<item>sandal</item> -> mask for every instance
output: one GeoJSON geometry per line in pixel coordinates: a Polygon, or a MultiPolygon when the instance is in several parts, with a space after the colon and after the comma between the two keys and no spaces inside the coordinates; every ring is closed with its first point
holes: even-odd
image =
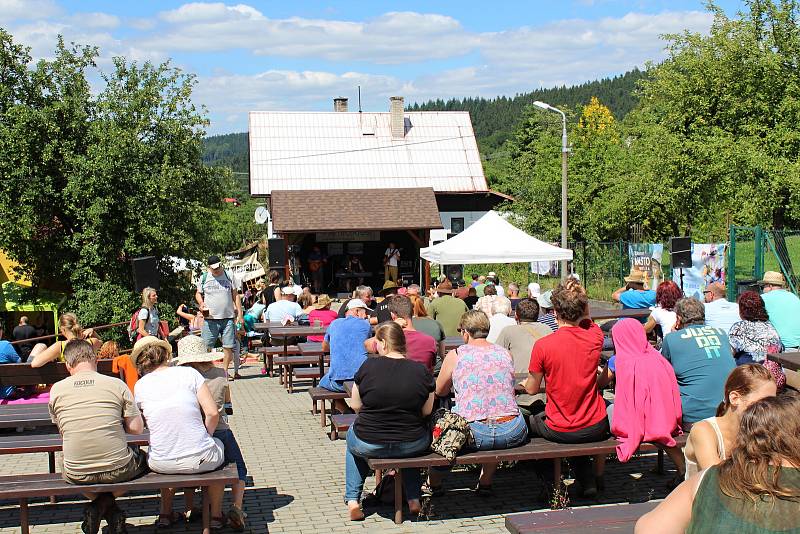
{"type": "Polygon", "coordinates": [[[245,530],[245,520],[248,515],[235,505],[232,505],[229,510],[226,518],[228,526],[232,528],[234,531],[241,532],[245,530]]]}
{"type": "Polygon", "coordinates": [[[156,529],[169,529],[173,527],[176,523],[181,522],[185,522],[186,518],[185,514],[173,511],[169,514],[159,514],[157,519],[154,525],[156,529]]]}
{"type": "Polygon", "coordinates": [[[222,517],[212,517],[209,525],[212,532],[217,532],[221,530],[225,527],[226,521],[224,516],[222,517]]]}

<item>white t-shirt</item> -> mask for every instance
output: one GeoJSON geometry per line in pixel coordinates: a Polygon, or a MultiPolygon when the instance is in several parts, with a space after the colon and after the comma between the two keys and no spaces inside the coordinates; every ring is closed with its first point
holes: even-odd
{"type": "Polygon", "coordinates": [[[280,300],[269,305],[265,310],[263,316],[265,322],[278,322],[282,321],[284,317],[288,316],[295,320],[303,314],[303,311],[299,304],[295,302],[287,300],[280,300]]]}
{"type": "Polygon", "coordinates": [[[506,326],[516,325],[517,324],[515,319],[502,314],[494,314],[489,318],[490,328],[489,333],[486,340],[491,343],[495,343],[501,332],[506,326]]]}
{"type": "Polygon", "coordinates": [[[665,336],[673,331],[676,320],[676,313],[673,311],[669,311],[664,309],[659,306],[651,308],[651,314],[653,318],[662,330],[663,336],[665,336]]]}
{"type": "Polygon", "coordinates": [[[501,296],[505,296],[505,290],[502,285],[496,284],[495,283],[496,292],[497,290],[497,295],[501,296]]]}
{"type": "Polygon", "coordinates": [[[388,265],[394,267],[398,266],[399,249],[393,249],[387,248],[384,255],[389,257],[388,261],[388,265]]]}
{"type": "Polygon", "coordinates": [[[193,368],[180,366],[158,370],[147,374],[137,381],[134,390],[135,401],[146,421],[150,433],[149,457],[156,461],[166,461],[198,455],[216,446],[206,430],[202,413],[197,397],[198,390],[204,383],[204,379],[200,373],[193,368]]]}

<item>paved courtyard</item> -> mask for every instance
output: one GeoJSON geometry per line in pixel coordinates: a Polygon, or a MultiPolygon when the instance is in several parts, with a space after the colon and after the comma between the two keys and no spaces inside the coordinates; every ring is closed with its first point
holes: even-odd
{"type": "MultiPolygon", "coordinates": [[[[242,371],[246,378],[232,383],[235,414],[230,421],[245,456],[251,477],[245,496],[249,532],[294,533],[343,531],[364,532],[419,532],[438,533],[462,531],[505,532],[504,516],[510,513],[549,508],[548,504],[539,500],[541,488],[532,465],[526,463],[502,468],[496,475],[494,496],[486,499],[478,497],[471,490],[477,479],[477,473],[468,470],[452,473],[446,480],[447,494],[432,501],[428,518],[413,522],[407,519],[401,527],[393,524],[391,507],[368,508],[366,522],[349,523],[343,502],[345,441],[331,442],[319,424],[319,417],[310,414],[311,400],[302,386],[290,396],[275,378],[265,378],[260,373],[260,366],[252,363],[242,371]]],[[[605,494],[597,501],[572,500],[572,506],[600,505],[626,502],[634,494],[662,498],[667,494],[666,485],[675,471],[662,475],[654,474],[655,457],[651,455],[620,464],[614,460],[607,463],[605,494]],[[644,473],[634,488],[631,473],[644,473]]],[[[53,505],[38,499],[31,507],[32,533],[80,533],[82,500],[75,498],[53,505]]],[[[155,532],[152,525],[158,510],[157,495],[131,495],[120,500],[128,515],[129,531],[134,534],[155,532]]],[[[47,454],[2,456],[1,475],[47,472],[47,454]]],[[[18,508],[14,502],[0,502],[0,534],[19,533],[18,508]]],[[[374,488],[374,478],[369,478],[366,489],[374,488]]],[[[200,528],[194,523],[189,530],[199,532],[200,528]]],[[[172,530],[186,532],[182,526],[172,530]]],[[[673,468],[667,459],[667,469],[673,468]]]]}

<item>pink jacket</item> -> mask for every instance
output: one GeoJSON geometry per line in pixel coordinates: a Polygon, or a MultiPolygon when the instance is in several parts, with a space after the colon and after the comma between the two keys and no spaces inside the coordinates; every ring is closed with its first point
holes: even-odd
{"type": "Polygon", "coordinates": [[[682,417],[681,399],[675,374],[670,363],[648,343],[642,324],[634,319],[622,319],[611,329],[616,352],[616,381],[615,400],[611,430],[620,442],[616,449],[620,462],[627,462],[636,451],[642,442],[656,442],[672,448],[676,443],[672,436],[681,434],[680,424],[682,417]]]}

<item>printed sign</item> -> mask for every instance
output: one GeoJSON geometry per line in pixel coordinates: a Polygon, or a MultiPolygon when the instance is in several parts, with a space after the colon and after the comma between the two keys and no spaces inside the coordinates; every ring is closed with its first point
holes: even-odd
{"type": "Polygon", "coordinates": [[[643,272],[645,279],[645,287],[648,289],[656,289],[658,285],[663,279],[662,260],[663,248],[663,244],[634,243],[630,243],[628,252],[631,263],[630,268],[631,272],[636,271],[643,272]]]}
{"type": "Polygon", "coordinates": [[[262,265],[258,260],[258,253],[254,252],[253,254],[244,258],[236,260],[228,260],[226,263],[225,268],[230,271],[238,281],[244,282],[266,275],[262,265]]]}
{"type": "Polygon", "coordinates": [[[673,269],[673,279],[680,287],[681,283],[681,272],[683,272],[683,287],[685,296],[696,298],[703,301],[703,291],[710,284],[714,282],[725,283],[725,270],[726,244],[700,244],[692,243],[692,269],[673,269]]]}
{"type": "Polygon", "coordinates": [[[380,231],[339,231],[335,232],[316,232],[316,242],[352,242],[375,241],[380,241],[380,231]]]}

